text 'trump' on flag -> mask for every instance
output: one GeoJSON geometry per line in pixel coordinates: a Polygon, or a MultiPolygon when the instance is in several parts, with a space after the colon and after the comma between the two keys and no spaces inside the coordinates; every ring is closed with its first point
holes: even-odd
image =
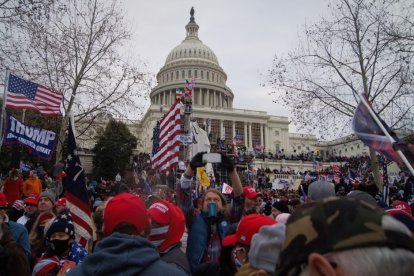
{"type": "Polygon", "coordinates": [[[167,172],[173,169],[178,163],[179,159],[179,155],[181,127],[181,120],[180,109],[182,105],[180,101],[176,100],[169,110],[160,121],[159,128],[159,137],[153,137],[155,144],[159,141],[159,150],[151,157],[152,165],[152,169],[162,172],[167,172]]]}
{"type": "Polygon", "coordinates": [[[30,109],[39,111],[42,115],[49,116],[57,116],[61,115],[60,107],[63,97],[62,93],[56,92],[49,88],[23,79],[9,73],[6,95],[6,107],[17,109],[30,109]]]}

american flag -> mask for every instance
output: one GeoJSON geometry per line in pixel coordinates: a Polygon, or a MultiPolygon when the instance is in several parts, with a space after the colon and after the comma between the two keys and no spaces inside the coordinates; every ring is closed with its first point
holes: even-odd
{"type": "Polygon", "coordinates": [[[85,181],[84,168],[83,170],[77,150],[73,121],[71,120],[69,124],[68,135],[68,153],[66,161],[67,162],[66,169],[66,176],[63,181],[66,191],[67,206],[72,216],[75,227],[76,239],[87,249],[89,245],[88,243],[93,241],[94,237],[94,229],[92,221],[90,205],[88,193],[85,181]]]}
{"type": "Polygon", "coordinates": [[[195,85],[195,79],[191,79],[191,81],[186,80],[185,89],[185,93],[191,96],[195,85]]]}
{"type": "Polygon", "coordinates": [[[154,140],[153,143],[158,139],[159,143],[159,150],[153,156],[151,160],[152,162],[152,168],[158,171],[163,172],[167,172],[171,170],[178,164],[179,158],[179,154],[181,126],[180,109],[182,105],[178,99],[171,107],[170,109],[164,116],[160,121],[159,137],[153,137],[154,140]]]}
{"type": "Polygon", "coordinates": [[[49,116],[57,116],[61,115],[60,107],[63,97],[62,93],[56,92],[42,85],[37,84],[33,82],[22,79],[12,74],[9,74],[8,85],[6,97],[6,107],[18,109],[31,109],[39,111],[42,115],[49,116]]]}
{"type": "Polygon", "coordinates": [[[230,97],[231,95],[231,93],[226,89],[225,88],[223,93],[225,97],[230,97]]]}

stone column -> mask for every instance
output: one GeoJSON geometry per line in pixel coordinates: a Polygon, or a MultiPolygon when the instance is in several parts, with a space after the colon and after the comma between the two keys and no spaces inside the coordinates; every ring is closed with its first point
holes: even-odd
{"type": "Polygon", "coordinates": [[[220,124],[220,139],[223,139],[221,140],[225,139],[225,133],[223,133],[224,127],[223,120],[219,120],[220,124]]]}
{"type": "Polygon", "coordinates": [[[213,107],[216,107],[217,105],[216,91],[214,89],[213,91],[213,107]]]}
{"type": "Polygon", "coordinates": [[[264,131],[265,143],[265,147],[269,152],[271,144],[268,142],[270,142],[269,135],[269,128],[265,123],[264,127],[264,131]]]}
{"type": "Polygon", "coordinates": [[[233,139],[236,135],[235,121],[232,121],[232,137],[233,139]]]}
{"type": "Polygon", "coordinates": [[[252,143],[252,123],[249,122],[248,124],[249,134],[249,147],[252,148],[253,148],[252,143]]]}
{"type": "Polygon", "coordinates": [[[261,146],[264,146],[264,135],[263,131],[264,132],[263,128],[263,124],[260,124],[260,142],[261,146]]]}
{"type": "Polygon", "coordinates": [[[247,124],[248,123],[244,122],[244,143],[246,147],[248,147],[247,134],[247,124]]]}
{"type": "Polygon", "coordinates": [[[206,105],[209,106],[210,106],[210,90],[208,89],[206,89],[206,105]]]}

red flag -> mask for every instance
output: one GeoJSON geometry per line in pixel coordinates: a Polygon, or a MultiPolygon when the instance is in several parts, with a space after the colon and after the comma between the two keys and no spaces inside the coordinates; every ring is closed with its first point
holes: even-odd
{"type": "Polygon", "coordinates": [[[39,111],[42,115],[49,116],[61,116],[60,106],[63,98],[63,95],[52,90],[44,86],[25,80],[13,75],[14,74],[9,74],[6,98],[6,107],[18,109],[31,109],[39,111]]]}
{"type": "Polygon", "coordinates": [[[173,169],[178,164],[179,158],[179,153],[181,126],[180,110],[181,104],[178,99],[171,107],[169,111],[163,117],[160,122],[159,151],[155,153],[151,160],[152,160],[152,168],[161,172],[167,172],[173,169]]]}

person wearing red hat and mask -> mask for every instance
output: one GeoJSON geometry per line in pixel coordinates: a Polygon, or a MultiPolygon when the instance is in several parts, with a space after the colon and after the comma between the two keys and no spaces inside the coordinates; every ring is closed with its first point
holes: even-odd
{"type": "Polygon", "coordinates": [[[105,237],[97,244],[93,253],[88,256],[85,260],[67,273],[69,276],[73,275],[77,276],[88,275],[137,275],[146,276],[167,275],[171,276],[180,275],[186,275],[186,273],[173,265],[167,263],[160,259],[160,255],[155,247],[147,238],[150,231],[150,219],[144,201],[138,196],[127,193],[122,193],[110,199],[106,205],[103,216],[103,233],[105,237]]]}
{"type": "Polygon", "coordinates": [[[186,225],[189,230],[186,253],[191,266],[192,272],[196,271],[202,262],[210,262],[219,263],[222,245],[222,241],[229,228],[231,223],[239,221],[243,213],[244,199],[242,186],[237,172],[232,161],[225,155],[221,153],[221,163],[216,164],[227,170],[233,190],[233,202],[229,216],[228,213],[227,203],[220,191],[213,189],[207,190],[202,199],[201,206],[201,212],[195,212],[191,192],[192,178],[197,168],[206,165],[202,158],[204,152],[198,152],[192,159],[190,163],[180,180],[180,185],[179,206],[182,209],[186,219],[186,225]]]}
{"type": "Polygon", "coordinates": [[[263,215],[256,214],[252,214],[244,217],[240,222],[238,226],[235,234],[230,235],[226,236],[223,240],[223,246],[234,246],[232,254],[234,263],[237,269],[238,269],[244,264],[248,262],[248,254],[250,247],[251,242],[254,234],[258,233],[261,227],[267,225],[273,225],[277,223],[276,221],[271,218],[267,217],[263,215]]]}
{"type": "Polygon", "coordinates": [[[189,275],[191,275],[191,269],[187,258],[183,251],[180,250],[181,245],[180,241],[185,231],[185,219],[181,209],[180,209],[171,203],[164,200],[160,200],[151,205],[148,210],[148,213],[151,219],[151,231],[148,239],[158,248],[162,260],[175,265],[189,275]]]}

